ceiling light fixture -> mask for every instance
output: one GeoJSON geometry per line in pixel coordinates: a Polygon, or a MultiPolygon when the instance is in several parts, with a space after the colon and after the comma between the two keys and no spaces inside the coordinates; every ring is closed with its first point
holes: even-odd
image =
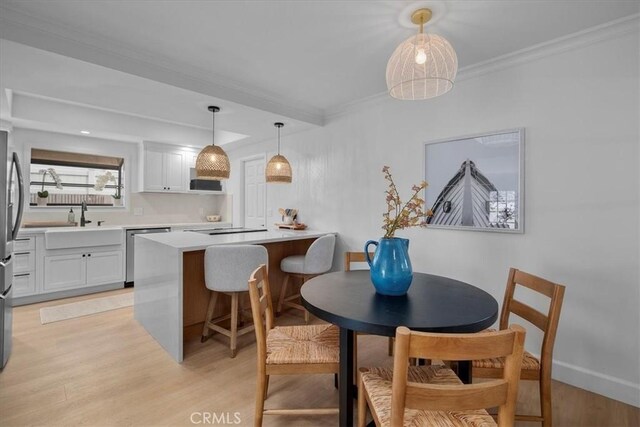
{"type": "Polygon", "coordinates": [[[423,30],[424,24],[432,18],[432,11],[427,8],[415,10],[411,16],[411,21],[420,27],[418,34],[407,39],[397,47],[388,62],[386,72],[386,80],[389,93],[393,98],[404,100],[423,100],[439,96],[451,90],[457,73],[458,64],[456,52],[451,45],[444,37],[434,34],[425,34],[423,30]]]}
{"type": "Polygon", "coordinates": [[[229,159],[225,151],[220,147],[215,145],[215,113],[220,111],[220,108],[215,106],[209,106],[208,110],[212,112],[212,144],[204,147],[198,155],[196,162],[196,171],[198,179],[211,180],[221,180],[228,179],[230,174],[230,164],[229,159]]]}
{"type": "Polygon", "coordinates": [[[265,172],[266,182],[271,183],[292,183],[292,171],[290,163],[284,156],[280,155],[280,130],[284,125],[283,123],[277,122],[273,125],[278,129],[277,133],[278,143],[277,154],[269,160],[265,172]]]}
{"type": "Polygon", "coordinates": [[[85,135],[89,135],[91,133],[90,131],[82,130],[81,129],[80,133],[85,135]]]}

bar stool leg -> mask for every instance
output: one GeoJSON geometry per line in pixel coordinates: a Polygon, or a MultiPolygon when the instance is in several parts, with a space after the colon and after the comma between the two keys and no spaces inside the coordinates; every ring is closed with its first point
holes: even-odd
{"type": "Polygon", "coordinates": [[[211,321],[215,307],[217,299],[217,292],[213,291],[210,291],[210,298],[208,306],[207,312],[204,323],[203,330],[201,338],[201,342],[203,343],[208,340],[209,336],[209,330],[208,323],[211,321]]]}
{"type": "MultiPolygon", "coordinates": [[[[310,314],[307,310],[303,308],[304,312],[304,316],[305,324],[308,324],[310,319],[310,314]]],[[[302,277],[302,282],[301,287],[303,286],[307,279],[307,277],[305,276],[302,277]]]]}
{"type": "Polygon", "coordinates": [[[230,336],[230,340],[231,358],[234,358],[236,355],[237,337],[238,321],[238,299],[239,295],[236,291],[231,294],[231,319],[230,330],[231,328],[230,336]]]}
{"type": "Polygon", "coordinates": [[[284,279],[282,287],[280,291],[280,294],[276,311],[277,315],[280,315],[281,313],[284,301],[288,288],[289,281],[291,276],[287,273],[284,279]]]}
{"type": "Polygon", "coordinates": [[[245,323],[245,301],[244,294],[239,296],[239,327],[243,327],[245,323]]]}

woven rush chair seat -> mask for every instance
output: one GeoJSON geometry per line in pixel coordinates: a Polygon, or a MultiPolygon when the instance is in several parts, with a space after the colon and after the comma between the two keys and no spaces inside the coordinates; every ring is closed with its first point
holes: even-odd
{"type": "MultiPolygon", "coordinates": [[[[503,358],[491,358],[493,359],[474,360],[472,363],[473,367],[480,368],[487,368],[504,369],[505,359],[503,358]]],[[[526,351],[524,351],[522,363],[521,368],[523,370],[529,370],[538,371],[541,369],[540,362],[537,358],[530,353],[526,351]]],[[[497,329],[488,329],[482,332],[495,332],[497,329]]]]}
{"type": "MultiPolygon", "coordinates": [[[[450,411],[428,411],[405,408],[404,421],[404,426],[408,427],[427,426],[437,426],[487,427],[497,425],[492,416],[484,409],[462,412],[450,411]]],[[[372,406],[372,412],[377,418],[376,426],[390,426],[393,368],[362,368],[362,381],[369,395],[372,406]]],[[[408,382],[437,384],[442,385],[463,384],[452,370],[443,365],[428,365],[430,366],[409,367],[408,376],[408,382]]]]}
{"type": "Polygon", "coordinates": [[[267,349],[267,355],[266,364],[294,364],[339,363],[339,328],[334,325],[325,324],[321,325],[303,325],[275,327],[269,331],[266,339],[267,349]]]}

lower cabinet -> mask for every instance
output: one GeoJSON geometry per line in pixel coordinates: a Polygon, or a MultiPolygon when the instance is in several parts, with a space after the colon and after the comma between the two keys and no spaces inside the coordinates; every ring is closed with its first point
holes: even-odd
{"type": "Polygon", "coordinates": [[[44,287],[45,291],[54,291],[82,286],[86,284],[86,254],[72,254],[69,255],[45,256],[44,267],[44,287]]]}
{"type": "Polygon", "coordinates": [[[124,280],[123,269],[123,251],[114,251],[110,252],[96,252],[88,254],[86,261],[87,265],[86,269],[87,285],[90,286],[116,282],[124,280]]]}
{"type": "Polygon", "coordinates": [[[25,273],[15,274],[13,278],[14,297],[19,297],[36,293],[35,272],[25,273]]]}
{"type": "Polygon", "coordinates": [[[104,252],[91,252],[45,256],[44,263],[44,291],[53,291],[112,283],[124,280],[123,273],[123,250],[104,252]]]}

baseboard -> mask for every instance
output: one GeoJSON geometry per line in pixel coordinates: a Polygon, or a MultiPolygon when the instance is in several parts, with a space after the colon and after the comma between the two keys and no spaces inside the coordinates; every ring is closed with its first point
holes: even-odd
{"type": "Polygon", "coordinates": [[[633,383],[629,381],[604,374],[563,362],[559,361],[554,361],[552,375],[554,379],[607,397],[636,407],[640,407],[640,384],[633,383]]]}
{"type": "Polygon", "coordinates": [[[118,289],[122,289],[124,286],[123,282],[117,282],[117,283],[80,288],[39,294],[31,295],[20,297],[14,297],[12,301],[14,306],[18,306],[65,298],[78,296],[101,292],[118,289]]]}

